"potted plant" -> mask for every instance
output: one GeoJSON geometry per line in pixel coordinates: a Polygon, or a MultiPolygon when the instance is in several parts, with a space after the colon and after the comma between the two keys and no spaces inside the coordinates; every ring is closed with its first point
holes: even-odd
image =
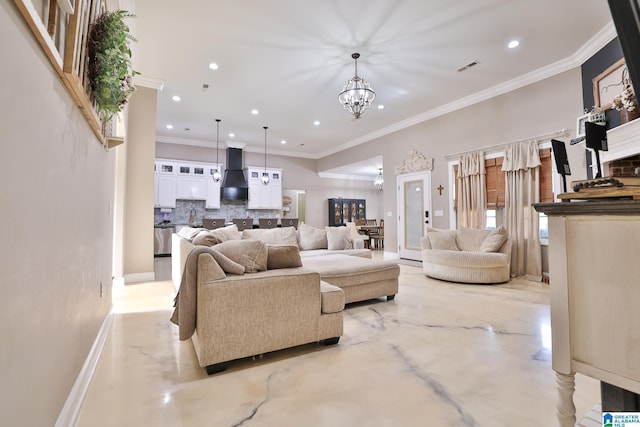
{"type": "Polygon", "coordinates": [[[90,95],[96,106],[98,114],[103,126],[122,110],[135,89],[132,83],[133,75],[140,74],[132,69],[131,52],[128,42],[137,40],[129,32],[129,27],[125,24],[124,19],[135,17],[130,13],[124,10],[106,11],[92,24],[88,39],[88,75],[90,86],[90,95]]]}

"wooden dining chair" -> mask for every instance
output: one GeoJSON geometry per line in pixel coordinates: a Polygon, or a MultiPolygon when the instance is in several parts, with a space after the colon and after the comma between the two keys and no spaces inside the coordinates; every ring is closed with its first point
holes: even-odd
{"type": "Polygon", "coordinates": [[[373,245],[373,241],[375,241],[375,245],[377,249],[383,249],[384,247],[384,219],[381,219],[380,222],[379,227],[376,232],[373,236],[370,234],[370,238],[372,241],[372,247],[373,245]]]}

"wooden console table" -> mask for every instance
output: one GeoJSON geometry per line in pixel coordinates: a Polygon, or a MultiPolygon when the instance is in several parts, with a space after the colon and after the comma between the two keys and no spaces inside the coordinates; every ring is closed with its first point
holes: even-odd
{"type": "Polygon", "coordinates": [[[636,393],[640,393],[640,201],[630,200],[593,201],[534,204],[537,211],[545,213],[549,218],[549,260],[552,340],[552,365],[557,377],[559,400],[557,405],[559,425],[563,427],[575,426],[576,418],[573,396],[576,372],[636,393]]]}

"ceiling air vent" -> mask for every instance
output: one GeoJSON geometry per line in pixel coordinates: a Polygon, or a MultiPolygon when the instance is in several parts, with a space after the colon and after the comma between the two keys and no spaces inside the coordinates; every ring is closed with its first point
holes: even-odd
{"type": "Polygon", "coordinates": [[[463,66],[457,69],[458,72],[461,72],[466,70],[479,64],[480,63],[478,60],[474,60],[463,66]]]}

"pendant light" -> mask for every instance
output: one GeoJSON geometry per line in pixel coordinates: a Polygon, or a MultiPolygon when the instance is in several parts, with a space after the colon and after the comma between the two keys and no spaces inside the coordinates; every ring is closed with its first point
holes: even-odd
{"type": "Polygon", "coordinates": [[[383,186],[383,181],[384,183],[382,172],[382,168],[379,168],[379,173],[374,180],[374,184],[375,186],[378,190],[382,190],[383,186]]]}
{"type": "Polygon", "coordinates": [[[353,78],[347,82],[340,93],[338,98],[344,109],[348,111],[358,119],[363,112],[368,108],[370,108],[372,103],[376,96],[375,91],[371,89],[370,84],[365,82],[357,73],[357,61],[360,56],[358,52],[351,55],[355,62],[355,74],[353,78]]]}
{"type": "Polygon", "coordinates": [[[267,139],[267,131],[268,127],[264,125],[265,139],[264,160],[264,171],[262,175],[261,180],[263,185],[268,185],[270,181],[269,175],[267,171],[266,170],[266,159],[267,139]]]}
{"type": "Polygon", "coordinates": [[[220,182],[222,176],[220,171],[219,156],[219,124],[221,120],[222,119],[216,119],[217,132],[216,133],[216,169],[213,174],[213,181],[216,182],[220,182]]]}

